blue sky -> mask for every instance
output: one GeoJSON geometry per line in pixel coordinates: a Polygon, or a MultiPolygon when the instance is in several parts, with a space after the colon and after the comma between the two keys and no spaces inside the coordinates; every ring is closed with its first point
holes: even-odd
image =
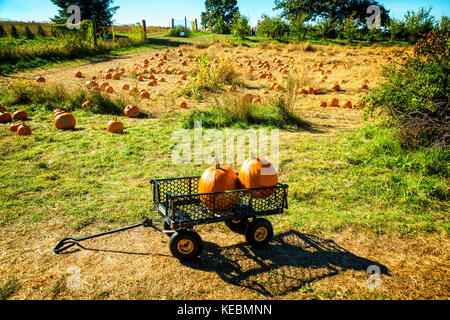
{"type": "MultiPolygon", "coordinates": [[[[196,17],[200,22],[200,14],[204,9],[204,0],[115,0],[114,5],[121,6],[114,17],[116,23],[123,24],[135,23],[145,18],[148,25],[169,26],[172,17],[177,20],[182,20],[186,16],[188,20],[194,20],[196,17]]],[[[57,7],[52,4],[50,0],[0,0],[0,18],[23,21],[47,21],[57,13],[57,7]]],[[[450,1],[446,0],[431,0],[427,1],[419,0],[382,0],[381,2],[391,12],[391,16],[395,18],[402,18],[408,10],[416,11],[421,7],[432,7],[432,13],[437,19],[444,15],[450,16],[450,1]]],[[[280,13],[273,10],[274,4],[274,0],[238,0],[238,5],[241,13],[249,17],[251,25],[255,25],[264,12],[272,16],[280,13]]]]}

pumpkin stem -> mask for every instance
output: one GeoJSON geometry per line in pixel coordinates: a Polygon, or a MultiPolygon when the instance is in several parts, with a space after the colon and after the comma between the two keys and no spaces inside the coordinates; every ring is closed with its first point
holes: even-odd
{"type": "Polygon", "coordinates": [[[216,166],[215,167],[216,169],[220,169],[220,165],[219,161],[217,157],[215,157],[216,166]]]}

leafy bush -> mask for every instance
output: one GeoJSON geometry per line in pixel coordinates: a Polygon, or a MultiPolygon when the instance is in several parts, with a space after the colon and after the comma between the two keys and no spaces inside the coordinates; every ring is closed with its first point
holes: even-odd
{"type": "Polygon", "coordinates": [[[427,146],[433,144],[437,144],[441,146],[447,146],[450,141],[450,122],[448,77],[450,73],[450,58],[448,35],[429,33],[425,39],[421,40],[416,44],[414,56],[408,56],[401,62],[396,62],[386,67],[383,73],[386,81],[366,97],[368,103],[367,114],[372,114],[378,107],[386,114],[391,122],[399,128],[398,135],[403,145],[407,147],[427,146]]]}
{"type": "Polygon", "coordinates": [[[405,15],[405,30],[406,40],[410,42],[410,43],[414,43],[422,37],[429,32],[433,30],[434,24],[434,17],[430,13],[432,8],[426,9],[422,8],[416,13],[413,11],[408,11],[405,15]]]}
{"type": "Polygon", "coordinates": [[[190,33],[191,33],[190,30],[180,26],[181,27],[170,28],[168,32],[168,35],[172,37],[181,37],[180,33],[184,33],[184,37],[189,37],[190,33]]]}
{"type": "Polygon", "coordinates": [[[236,81],[237,74],[231,63],[226,60],[221,60],[216,64],[212,65],[207,55],[203,54],[197,59],[198,67],[195,77],[191,80],[191,84],[183,89],[181,93],[188,96],[192,96],[197,99],[202,99],[202,91],[216,92],[220,89],[221,85],[232,84],[236,81]]]}

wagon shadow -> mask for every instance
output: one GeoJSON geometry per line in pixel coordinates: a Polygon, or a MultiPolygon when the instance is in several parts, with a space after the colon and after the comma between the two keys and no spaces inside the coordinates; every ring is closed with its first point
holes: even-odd
{"type": "Polygon", "coordinates": [[[315,281],[337,275],[345,270],[366,271],[369,266],[374,265],[378,266],[382,274],[389,275],[389,269],[379,263],[356,255],[337,245],[334,241],[320,238],[316,236],[304,234],[291,230],[274,237],[268,247],[261,249],[254,249],[243,243],[222,248],[212,243],[204,242],[204,250],[200,259],[192,261],[182,262],[187,267],[217,273],[221,279],[227,283],[252,290],[268,297],[282,296],[300,289],[304,286],[315,281]]]}

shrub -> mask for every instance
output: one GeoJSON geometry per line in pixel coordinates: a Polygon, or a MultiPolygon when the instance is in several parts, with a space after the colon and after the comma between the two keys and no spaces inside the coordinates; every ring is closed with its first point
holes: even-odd
{"type": "Polygon", "coordinates": [[[189,36],[191,32],[190,30],[180,26],[181,27],[170,28],[168,32],[168,35],[172,37],[183,37],[179,34],[184,33],[184,37],[189,37],[189,36]]]}
{"type": "Polygon", "coordinates": [[[237,74],[232,65],[226,60],[221,60],[217,65],[211,65],[208,57],[206,54],[202,54],[197,60],[198,66],[197,72],[190,85],[182,90],[182,94],[195,97],[197,99],[202,99],[202,91],[217,92],[222,85],[230,84],[234,84],[236,80],[237,74]]]}
{"type": "Polygon", "coordinates": [[[279,17],[270,18],[270,17],[264,14],[261,18],[264,20],[258,21],[257,29],[259,34],[262,34],[272,38],[273,39],[277,38],[278,39],[283,37],[285,33],[289,32],[289,26],[279,17]]]}
{"type": "Polygon", "coordinates": [[[365,115],[371,115],[378,107],[387,115],[390,121],[399,128],[398,135],[404,147],[415,147],[436,144],[446,147],[450,141],[450,123],[448,78],[450,66],[448,35],[429,33],[425,38],[417,43],[414,50],[414,56],[407,56],[403,62],[393,63],[389,66],[385,67],[384,74],[386,81],[367,96],[368,107],[365,115]]]}

